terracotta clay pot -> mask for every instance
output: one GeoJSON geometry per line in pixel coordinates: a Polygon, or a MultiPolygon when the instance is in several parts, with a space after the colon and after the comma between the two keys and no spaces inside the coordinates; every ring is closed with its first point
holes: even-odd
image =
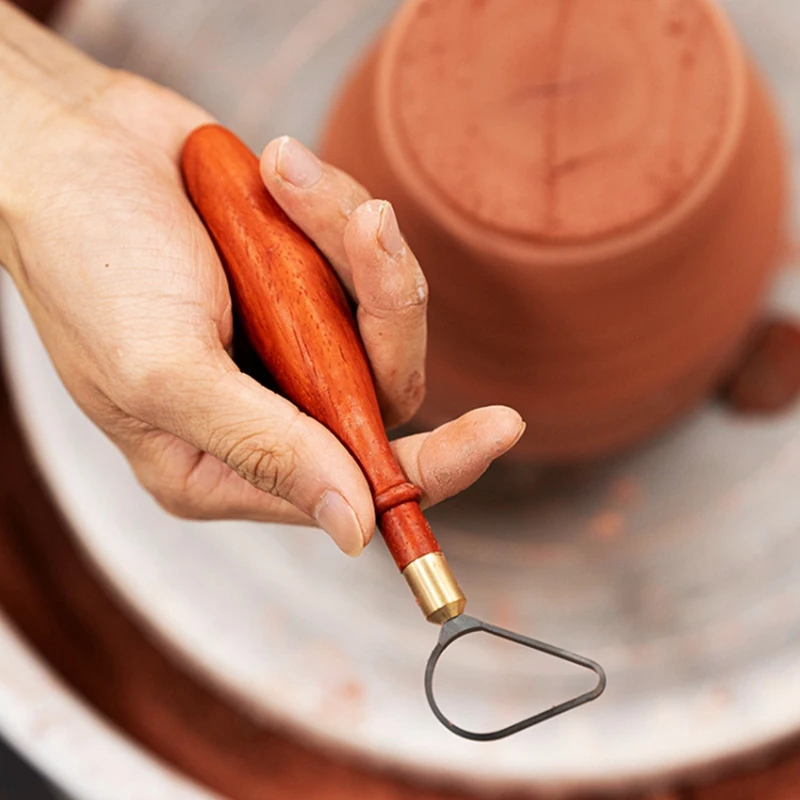
{"type": "Polygon", "coordinates": [[[782,243],[786,170],[778,124],[768,98],[727,19],[712,0],[409,0],[352,76],[337,101],[322,140],[322,155],[395,204],[404,231],[427,273],[430,289],[428,395],[419,420],[433,426],[476,405],[506,403],[520,410],[529,426],[515,454],[546,460],[586,459],[613,452],[653,434],[708,395],[730,362],[759,309],[782,243]]]}

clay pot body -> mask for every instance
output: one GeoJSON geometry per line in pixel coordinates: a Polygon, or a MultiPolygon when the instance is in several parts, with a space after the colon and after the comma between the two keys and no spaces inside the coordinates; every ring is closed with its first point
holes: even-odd
{"type": "Polygon", "coordinates": [[[709,0],[631,3],[625,0],[409,0],[352,76],[334,107],[320,148],[323,156],[360,179],[374,195],[393,201],[405,234],[423,266],[430,284],[428,394],[419,420],[432,426],[478,405],[504,403],[519,409],[529,425],[516,456],[559,461],[598,457],[624,448],[659,430],[707,396],[730,363],[760,307],[782,243],[786,171],[778,125],[768,97],[721,11],[709,0]]]}

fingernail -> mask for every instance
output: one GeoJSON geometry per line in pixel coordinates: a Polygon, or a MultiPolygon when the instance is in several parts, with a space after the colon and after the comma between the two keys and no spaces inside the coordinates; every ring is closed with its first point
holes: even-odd
{"type": "Polygon", "coordinates": [[[518,427],[513,439],[510,442],[502,444],[498,441],[498,448],[496,454],[492,458],[498,458],[511,450],[519,443],[525,432],[528,424],[520,418],[518,427]]]}
{"type": "Polygon", "coordinates": [[[509,447],[509,450],[515,446],[521,439],[525,432],[527,427],[527,423],[522,419],[519,431],[515,438],[509,447]]]}
{"type": "Polygon", "coordinates": [[[318,158],[298,141],[287,136],[281,139],[278,150],[276,161],[276,170],[284,180],[299,188],[309,188],[315,185],[322,177],[322,165],[318,158]]]}
{"type": "Polygon", "coordinates": [[[341,494],[334,490],[328,490],[319,504],[315,513],[315,518],[320,527],[327,532],[341,550],[349,556],[354,557],[360,554],[365,544],[365,538],[359,521],[352,507],[341,494]]]}
{"type": "Polygon", "coordinates": [[[382,247],[391,257],[395,257],[401,254],[405,247],[405,242],[400,232],[395,213],[390,203],[383,202],[381,212],[378,233],[378,240],[382,247]]]}

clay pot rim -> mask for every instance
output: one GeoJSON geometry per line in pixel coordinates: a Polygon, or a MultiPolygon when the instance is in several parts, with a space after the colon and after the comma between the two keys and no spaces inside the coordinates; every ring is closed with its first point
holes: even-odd
{"type": "Polygon", "coordinates": [[[390,104],[395,66],[399,49],[418,6],[423,0],[411,0],[402,5],[384,35],[379,50],[374,87],[374,103],[377,131],[389,165],[396,176],[403,175],[402,182],[416,204],[457,241],[485,257],[502,259],[510,267],[549,270],[574,267],[584,271],[589,264],[615,260],[629,253],[644,250],[673,235],[677,229],[691,226],[694,219],[701,217],[703,208],[711,203],[735,165],[744,137],[749,110],[750,68],[733,24],[713,0],[696,0],[715,25],[729,70],[730,84],[730,101],[723,135],[714,157],[680,200],[665,212],[634,228],[576,244],[566,245],[516,236],[469,219],[440,192],[421,171],[406,146],[395,122],[394,108],[390,104]]]}

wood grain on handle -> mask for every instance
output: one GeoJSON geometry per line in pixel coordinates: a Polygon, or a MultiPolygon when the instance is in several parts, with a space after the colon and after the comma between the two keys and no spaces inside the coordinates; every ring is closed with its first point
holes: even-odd
{"type": "Polygon", "coordinates": [[[187,192],[215,243],[228,277],[235,305],[254,348],[288,398],[331,430],[357,459],[371,486],[380,528],[392,556],[401,570],[417,558],[440,549],[419,506],[420,489],[408,481],[394,457],[382,421],[371,372],[344,290],[327,260],[270,196],[261,178],[258,159],[235,135],[216,124],[195,129],[184,145],[181,162],[187,192]]]}

